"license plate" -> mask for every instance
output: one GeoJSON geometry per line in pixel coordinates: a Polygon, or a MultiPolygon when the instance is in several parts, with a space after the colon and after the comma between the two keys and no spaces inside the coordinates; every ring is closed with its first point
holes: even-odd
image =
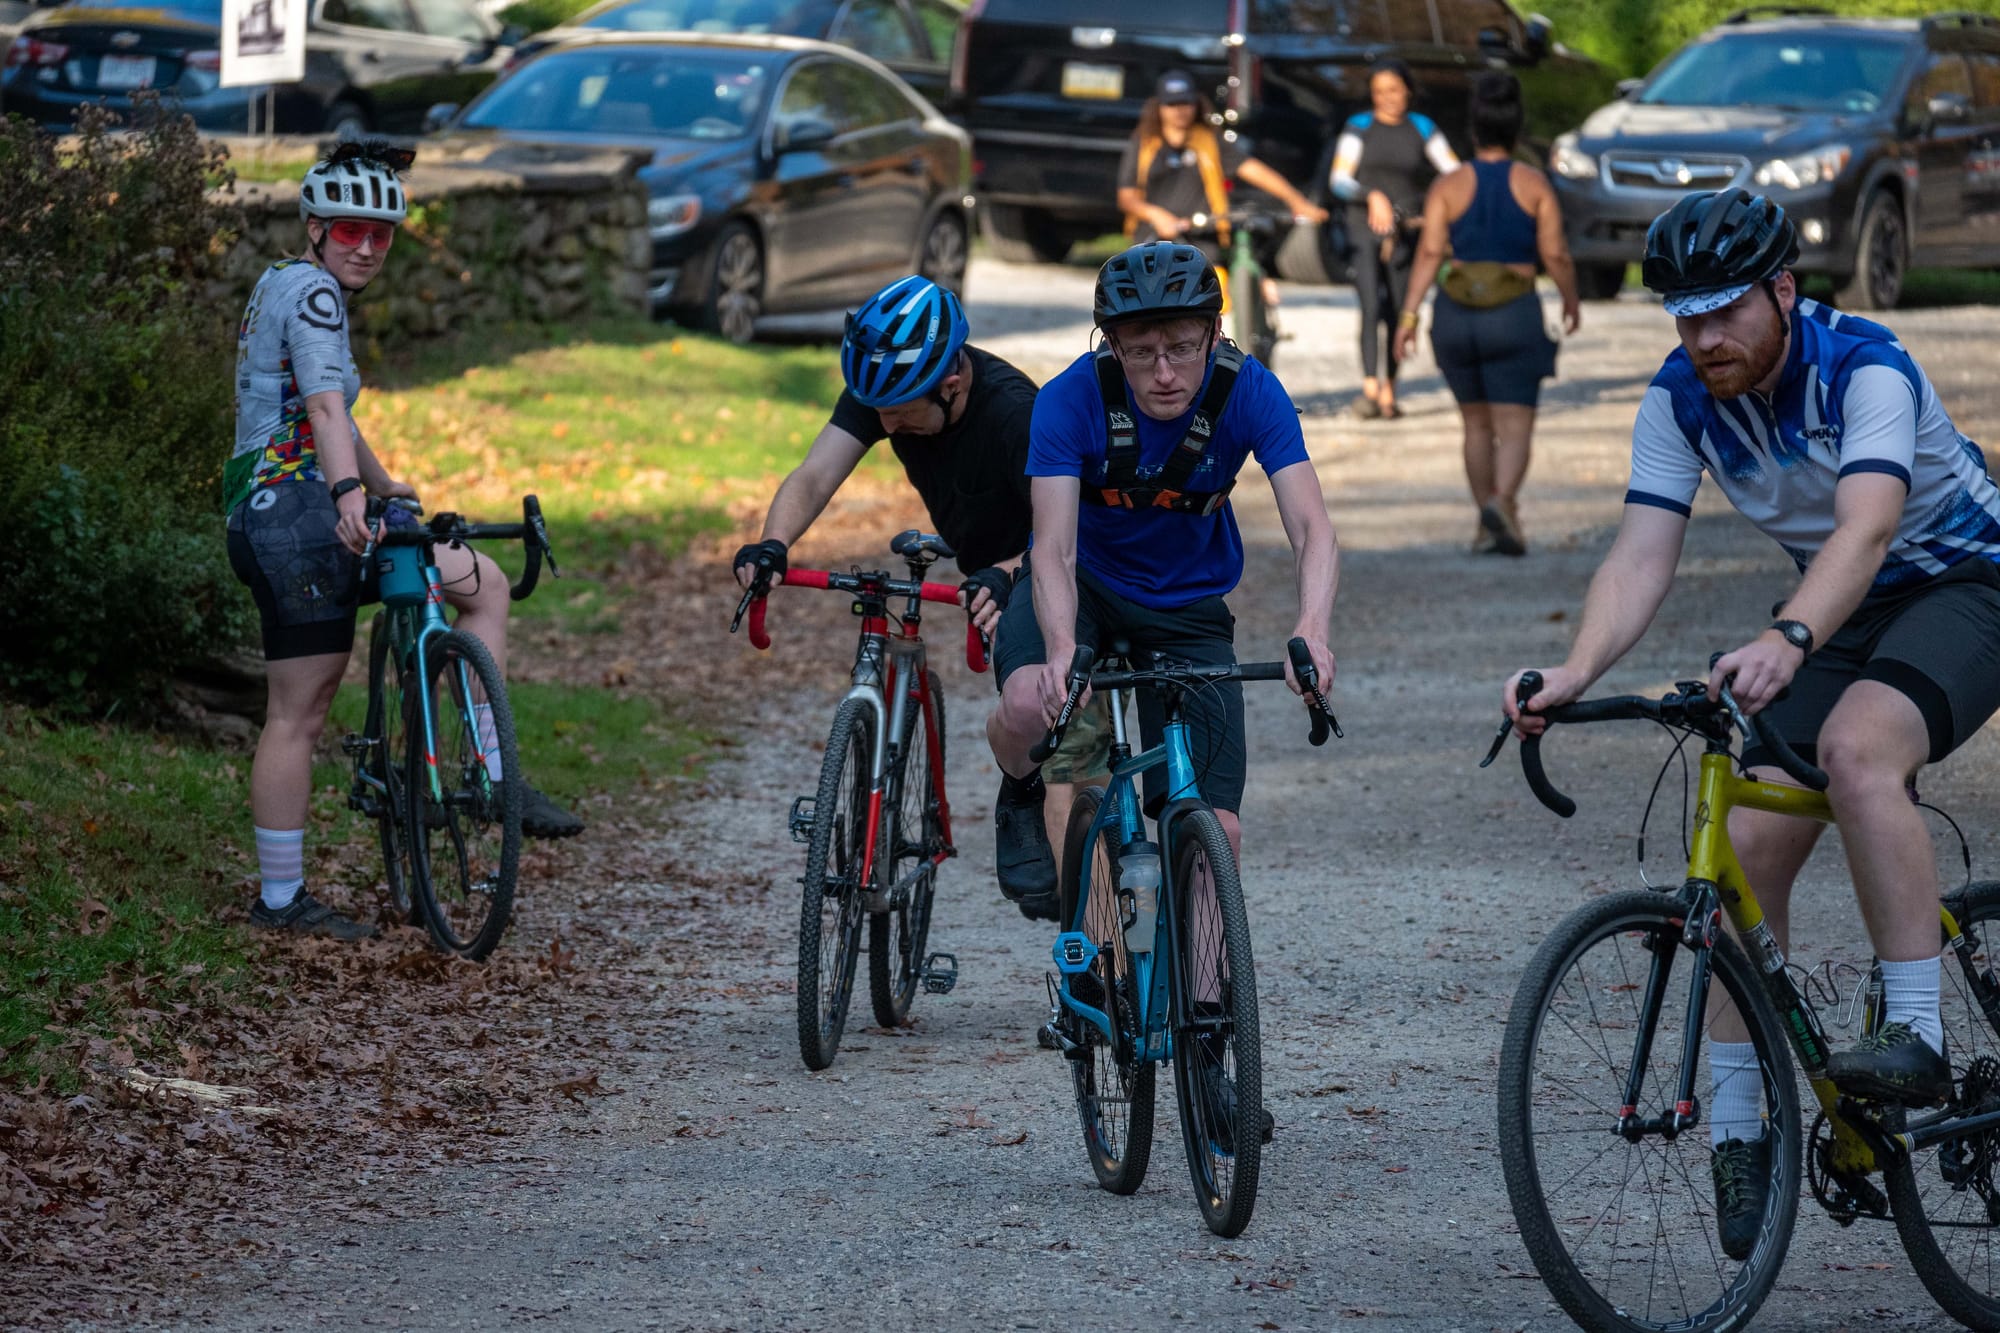
{"type": "Polygon", "coordinates": [[[1123,97],[1124,71],[1121,66],[1073,61],[1068,61],[1063,64],[1061,83],[1062,96],[1074,98],[1118,100],[1123,97]]]}
{"type": "Polygon", "coordinates": [[[156,60],[149,56],[142,57],[107,54],[100,57],[97,78],[98,87],[105,89],[133,89],[147,87],[153,82],[156,71],[156,60]]]}

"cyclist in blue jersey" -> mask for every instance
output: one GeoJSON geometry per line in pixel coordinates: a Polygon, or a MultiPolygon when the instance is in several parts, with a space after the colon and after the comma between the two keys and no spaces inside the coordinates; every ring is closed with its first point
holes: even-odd
{"type": "MultiPolygon", "coordinates": [[[[1565,664],[1545,670],[1545,688],[1518,713],[1510,679],[1506,705],[1524,734],[1542,729],[1532,712],[1574,699],[1639,640],[1671,585],[1697,486],[1705,472],[1739,511],[1784,548],[1804,575],[1770,627],[1715,665],[1744,707],[1822,769],[1885,988],[1886,1023],[1879,1033],[1830,1059],[1828,1075],[1849,1095],[1922,1106],[1951,1093],[1939,1013],[1938,877],[1929,835],[1905,788],[1917,769],[1952,752],[2000,707],[2000,502],[1979,449],[1957,431],[1922,369],[1885,328],[1799,299],[1790,265],[1799,254],[1795,226],[1770,200],[1737,189],[1688,196],[1654,222],[1648,237],[1643,277],[1675,317],[1681,343],[1649,386],[1635,422],[1630,486],[1618,537],[1590,586],[1580,630],[1565,664]]],[[[1734,1258],[1750,1252],[1770,1174],[1756,1055],[1739,1016],[1725,1009],[1711,1025],[1709,1055],[1716,1082],[1709,1112],[1722,1247],[1734,1258]]],[[[1787,816],[1737,809],[1729,833],[1781,947],[1787,947],[1791,885],[1823,826],[1787,816]]],[[[1762,781],[1788,780],[1755,746],[1743,758],[1762,781]]]]}
{"type": "MultiPolygon", "coordinates": [[[[1033,495],[1034,533],[1027,562],[1031,597],[1014,597],[1001,615],[994,656],[1003,699],[988,723],[989,742],[1009,784],[1029,783],[1037,771],[1028,756],[1067,698],[1067,667],[1079,642],[1103,648],[1123,636],[1139,657],[1156,650],[1195,663],[1232,663],[1234,619],[1223,600],[1242,576],[1245,551],[1227,495],[1252,456],[1267,473],[1295,558],[1300,603],[1293,635],[1305,638],[1323,683],[1335,669],[1326,641],[1337,576],[1337,543],[1292,401],[1273,373],[1220,337],[1221,289],[1213,266],[1192,246],[1158,240],[1131,248],[1106,262],[1095,285],[1094,320],[1105,341],[1044,385],[1035,404],[1027,468],[1033,495]]],[[[1240,851],[1239,809],[1246,771],[1241,688],[1232,684],[1199,693],[1185,707],[1202,792],[1240,851]]],[[[1146,745],[1156,743],[1162,719],[1158,699],[1142,691],[1138,711],[1146,745]]],[[[1147,773],[1148,802],[1162,801],[1164,773],[1147,773]]]]}

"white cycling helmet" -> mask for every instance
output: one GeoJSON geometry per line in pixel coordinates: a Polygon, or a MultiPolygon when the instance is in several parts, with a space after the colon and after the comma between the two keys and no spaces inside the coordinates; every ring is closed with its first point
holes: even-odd
{"type": "Polygon", "coordinates": [[[301,180],[299,202],[301,218],[358,218],[399,223],[406,217],[406,195],[395,166],[370,153],[365,145],[344,144],[327,160],[314,164],[301,180]]]}

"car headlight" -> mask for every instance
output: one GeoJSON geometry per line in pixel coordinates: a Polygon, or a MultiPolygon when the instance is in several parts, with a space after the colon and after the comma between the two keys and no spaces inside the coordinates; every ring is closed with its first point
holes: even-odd
{"type": "Polygon", "coordinates": [[[1598,171],[1598,165],[1595,157],[1576,148],[1577,137],[1573,132],[1559,136],[1553,143],[1549,160],[1551,168],[1560,176],[1574,180],[1585,179],[1595,176],[1598,171]]]}
{"type": "Polygon", "coordinates": [[[1753,181],[1760,186],[1776,185],[1789,190],[1804,189],[1835,180],[1853,156],[1851,148],[1843,144],[1832,144],[1803,154],[1764,163],[1753,173],[1753,181]]]}
{"type": "Polygon", "coordinates": [[[701,214],[701,202],[699,196],[692,194],[677,194],[649,199],[648,205],[648,223],[651,236],[656,240],[666,239],[686,232],[699,221],[701,214]]]}

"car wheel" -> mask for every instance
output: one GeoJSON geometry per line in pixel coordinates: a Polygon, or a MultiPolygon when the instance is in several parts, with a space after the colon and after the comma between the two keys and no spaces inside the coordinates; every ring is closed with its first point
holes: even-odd
{"type": "Polygon", "coordinates": [[[1577,265],[1576,270],[1579,295],[1582,300],[1595,301],[1606,301],[1614,299],[1622,288],[1626,272],[1626,264],[1597,264],[1593,265],[1577,265]]]}
{"type": "Polygon", "coordinates": [[[757,319],[762,312],[764,276],[761,251],[753,230],[746,224],[738,222],[730,224],[720,235],[713,251],[708,293],[703,312],[703,327],[736,344],[751,342],[757,319]]]}
{"type": "Polygon", "coordinates": [[[1010,205],[988,204],[982,210],[984,235],[995,256],[1008,262],[1025,263],[1060,263],[1067,254],[1072,240],[1050,218],[1040,212],[1010,205]]]}
{"type": "Polygon", "coordinates": [[[1307,284],[1326,285],[1336,282],[1336,267],[1330,248],[1329,233],[1334,224],[1331,218],[1326,224],[1296,222],[1289,227],[1278,246],[1273,265],[1277,274],[1288,281],[1307,284]]]}
{"type": "Polygon", "coordinates": [[[965,293],[967,262],[967,242],[964,228],[956,218],[947,213],[935,218],[926,233],[918,257],[917,270],[922,276],[963,297],[965,293]]]}
{"type": "Polygon", "coordinates": [[[1838,287],[1835,301],[1840,307],[1858,310],[1883,310],[1893,308],[1900,298],[1908,263],[1907,235],[1901,208],[1892,196],[1878,192],[1865,211],[1856,256],[1856,268],[1852,277],[1838,287]]]}
{"type": "Polygon", "coordinates": [[[366,136],[370,127],[366,114],[354,103],[340,100],[327,110],[323,132],[337,141],[359,140],[366,136]]]}

